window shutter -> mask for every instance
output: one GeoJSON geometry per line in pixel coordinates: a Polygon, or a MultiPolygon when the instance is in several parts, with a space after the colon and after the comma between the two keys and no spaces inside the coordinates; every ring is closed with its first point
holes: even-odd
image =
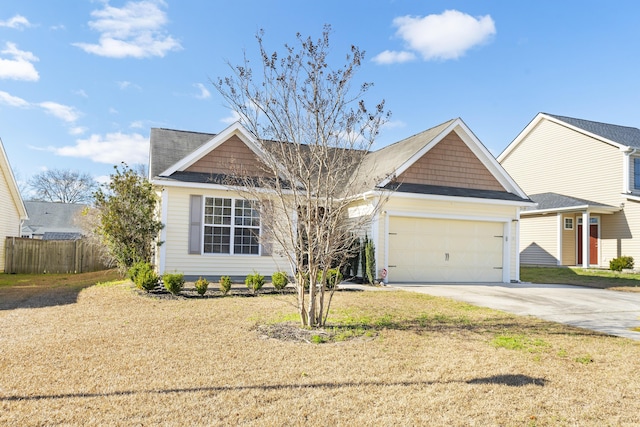
{"type": "Polygon", "coordinates": [[[261,234],[259,239],[261,247],[261,256],[272,256],[272,243],[269,236],[268,224],[274,221],[273,215],[272,202],[266,200],[262,202],[262,204],[260,221],[261,225],[261,234]]]}
{"type": "Polygon", "coordinates": [[[190,198],[189,225],[189,233],[188,254],[201,254],[202,242],[202,207],[203,197],[199,195],[191,195],[190,198]]]}

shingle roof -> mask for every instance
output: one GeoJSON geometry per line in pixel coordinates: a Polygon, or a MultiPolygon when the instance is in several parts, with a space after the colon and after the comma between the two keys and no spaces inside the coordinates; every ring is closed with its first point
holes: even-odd
{"type": "Polygon", "coordinates": [[[494,199],[510,201],[519,201],[530,202],[530,200],[511,193],[491,190],[484,190],[465,188],[430,185],[406,183],[396,184],[398,183],[391,183],[384,187],[400,193],[405,193],[424,194],[463,197],[477,198],[494,199]]]}
{"type": "Polygon", "coordinates": [[[43,236],[43,240],[78,240],[82,238],[82,233],[64,232],[45,232],[43,236]]]}
{"type": "Polygon", "coordinates": [[[155,177],[211,139],[216,136],[214,134],[204,133],[156,128],[152,128],[150,138],[150,150],[149,167],[150,177],[155,177]]]}
{"type": "Polygon", "coordinates": [[[593,207],[610,207],[612,206],[592,201],[559,194],[550,192],[544,193],[530,195],[529,198],[539,205],[534,210],[549,210],[588,206],[593,207]]]}
{"type": "Polygon", "coordinates": [[[640,148],[640,129],[635,128],[598,122],[544,113],[549,116],[586,131],[625,146],[630,146],[634,148],[640,148]]]}
{"type": "Polygon", "coordinates": [[[87,206],[83,204],[61,203],[56,203],[40,201],[26,201],[24,202],[29,218],[23,224],[23,230],[39,235],[49,232],[63,232],[82,233],[81,228],[74,223],[74,217],[87,206]]]}

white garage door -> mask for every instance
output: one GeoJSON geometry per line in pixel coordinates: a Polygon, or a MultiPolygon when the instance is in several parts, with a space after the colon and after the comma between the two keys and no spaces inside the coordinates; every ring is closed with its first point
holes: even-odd
{"type": "Polygon", "coordinates": [[[398,217],[391,217],[389,224],[389,259],[388,279],[390,283],[407,282],[502,282],[503,254],[503,223],[491,222],[433,219],[398,217]]]}

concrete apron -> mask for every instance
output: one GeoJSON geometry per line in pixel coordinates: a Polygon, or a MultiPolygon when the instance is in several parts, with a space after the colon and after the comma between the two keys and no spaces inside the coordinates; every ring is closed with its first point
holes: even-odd
{"type": "Polygon", "coordinates": [[[500,310],[520,315],[531,315],[542,319],[561,323],[640,341],[640,333],[630,329],[640,327],[640,293],[623,292],[569,285],[535,284],[524,283],[510,284],[499,283],[495,284],[394,284],[384,289],[399,289],[444,297],[466,302],[471,304],[500,310]]]}

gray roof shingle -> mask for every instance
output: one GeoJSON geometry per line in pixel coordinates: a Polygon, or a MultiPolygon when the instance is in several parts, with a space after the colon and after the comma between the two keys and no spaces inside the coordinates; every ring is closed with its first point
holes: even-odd
{"type": "Polygon", "coordinates": [[[549,116],[586,131],[625,146],[629,146],[635,148],[640,148],[640,129],[635,128],[598,122],[544,113],[549,116]]]}
{"type": "Polygon", "coordinates": [[[567,208],[588,206],[593,207],[610,207],[612,206],[592,201],[559,194],[550,192],[546,193],[542,193],[530,195],[529,198],[539,205],[533,210],[546,210],[563,209],[567,208]]]}

